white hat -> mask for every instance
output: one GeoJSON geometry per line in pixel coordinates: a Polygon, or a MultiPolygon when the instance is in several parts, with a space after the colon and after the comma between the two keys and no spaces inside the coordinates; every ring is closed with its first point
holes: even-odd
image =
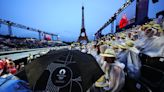
{"type": "Polygon", "coordinates": [[[128,40],[125,42],[126,46],[131,47],[135,46],[134,45],[134,41],[130,40],[128,40]]]}
{"type": "Polygon", "coordinates": [[[124,43],[120,44],[119,43],[119,48],[123,49],[127,49],[127,45],[124,43]]]}
{"type": "Polygon", "coordinates": [[[107,57],[116,57],[115,51],[112,49],[106,49],[104,53],[99,55],[102,55],[100,56],[107,57]]]}

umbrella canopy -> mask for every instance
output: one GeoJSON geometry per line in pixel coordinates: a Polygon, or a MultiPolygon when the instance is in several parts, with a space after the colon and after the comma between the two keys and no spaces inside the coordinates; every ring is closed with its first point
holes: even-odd
{"type": "Polygon", "coordinates": [[[46,55],[35,60],[31,63],[26,66],[25,69],[26,75],[31,87],[32,87],[34,91],[41,91],[60,92],[84,92],[89,88],[90,88],[95,81],[104,74],[103,72],[96,61],[94,57],[88,54],[86,54],[76,50],[60,50],[56,51],[51,51],[46,55]]]}

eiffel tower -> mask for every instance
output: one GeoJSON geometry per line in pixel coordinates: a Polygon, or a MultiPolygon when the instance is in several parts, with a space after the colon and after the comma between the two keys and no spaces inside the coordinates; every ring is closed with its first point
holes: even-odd
{"type": "Polygon", "coordinates": [[[84,22],[84,6],[82,6],[82,23],[80,35],[78,38],[77,42],[81,43],[85,42],[88,43],[89,41],[87,36],[86,33],[84,22]]]}

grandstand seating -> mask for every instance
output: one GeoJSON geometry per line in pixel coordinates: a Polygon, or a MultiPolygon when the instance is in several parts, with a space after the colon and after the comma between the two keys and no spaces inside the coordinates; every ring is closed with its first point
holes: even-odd
{"type": "Polygon", "coordinates": [[[16,37],[4,36],[0,35],[0,51],[7,51],[16,50],[29,49],[40,48],[49,47],[62,46],[66,46],[67,44],[61,42],[59,43],[54,41],[50,41],[42,40],[42,41],[32,38],[28,39],[30,38],[20,38],[16,37]]]}

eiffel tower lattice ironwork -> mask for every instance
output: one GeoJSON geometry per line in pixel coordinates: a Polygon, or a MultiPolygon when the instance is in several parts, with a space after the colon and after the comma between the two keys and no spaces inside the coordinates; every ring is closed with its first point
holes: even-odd
{"type": "Polygon", "coordinates": [[[87,36],[86,33],[84,22],[84,6],[82,6],[82,23],[80,35],[78,38],[77,42],[81,42],[80,43],[83,41],[86,41],[88,44],[88,40],[89,41],[87,36]]]}

